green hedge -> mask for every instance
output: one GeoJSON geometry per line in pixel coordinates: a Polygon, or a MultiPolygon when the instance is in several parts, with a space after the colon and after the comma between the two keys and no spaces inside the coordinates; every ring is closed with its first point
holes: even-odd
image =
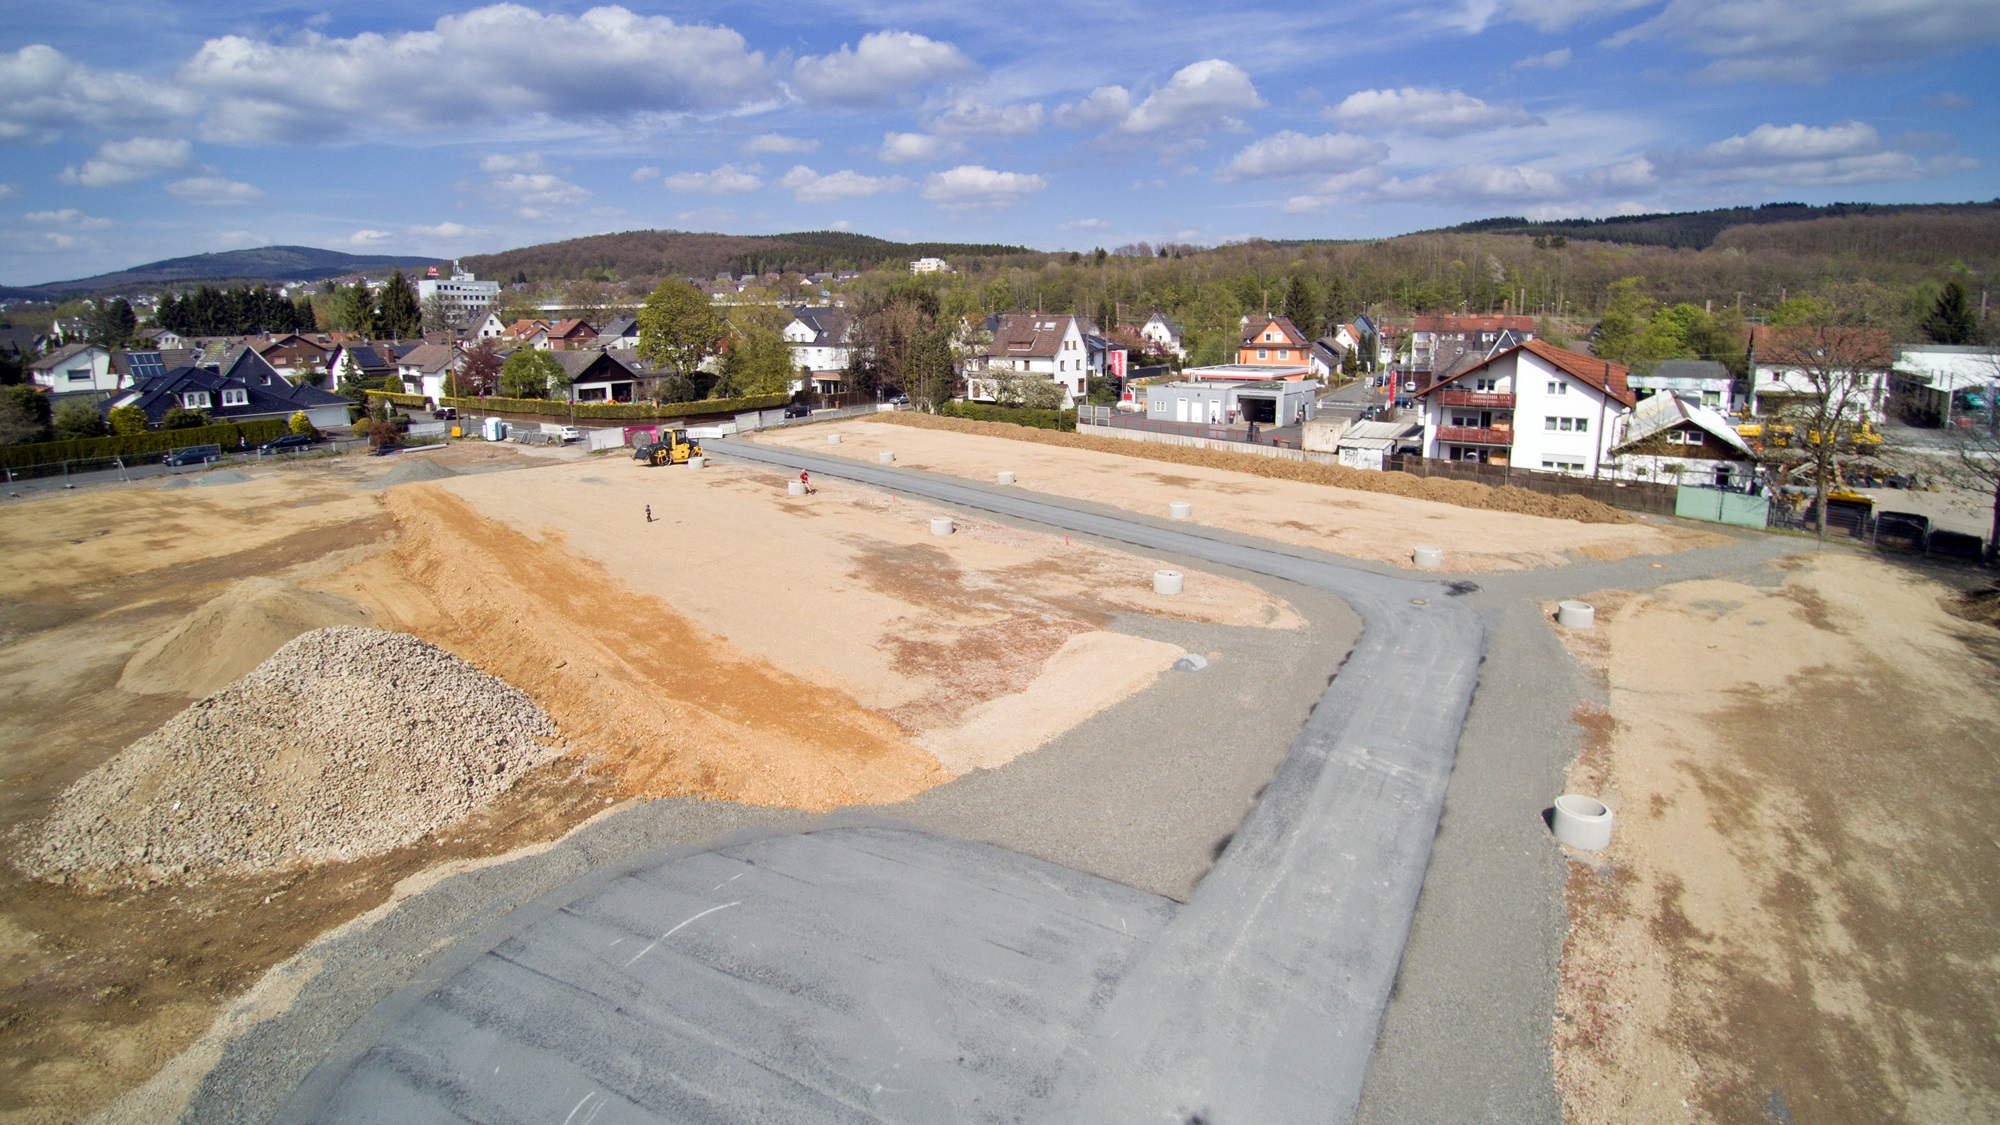
{"type": "Polygon", "coordinates": [[[35,443],[0,447],[0,467],[21,468],[77,460],[140,456],[189,446],[209,444],[219,445],[226,451],[236,451],[241,443],[253,447],[289,432],[288,419],[264,419],[241,423],[226,423],[206,427],[172,430],[154,430],[143,434],[35,443]]]}
{"type": "MultiPolygon", "coordinates": [[[[790,401],[788,393],[739,398],[704,400],[680,403],[578,403],[574,405],[574,416],[579,419],[618,420],[648,420],[735,413],[781,407],[790,401]]],[[[445,397],[439,400],[439,405],[454,407],[462,412],[470,410],[569,418],[573,407],[565,400],[445,397]]],[[[370,390],[366,392],[371,401],[384,400],[399,406],[428,407],[430,400],[422,396],[370,390]]]]}
{"type": "Polygon", "coordinates": [[[944,405],[940,412],[946,416],[981,421],[1009,423],[1037,428],[1067,432],[1075,432],[1077,415],[1074,411],[1014,408],[986,404],[954,401],[944,405]]]}

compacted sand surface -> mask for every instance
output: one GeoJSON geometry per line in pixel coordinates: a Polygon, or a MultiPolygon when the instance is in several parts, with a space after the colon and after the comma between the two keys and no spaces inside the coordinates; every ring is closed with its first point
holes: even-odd
{"type": "Polygon", "coordinates": [[[1014,471],[1019,488],[1090,501],[1164,518],[1172,501],[1191,502],[1193,523],[1326,550],[1351,557],[1408,566],[1414,546],[1442,547],[1447,570],[1467,572],[1514,570],[1560,565],[1580,559],[1608,560],[1723,543],[1722,537],[1644,518],[1627,523],[1591,523],[1472,508],[1192,465],[1171,464],[1108,453],[860,419],[851,419],[760,433],[754,440],[814,453],[874,462],[881,451],[894,452],[897,465],[993,483],[999,471],[1014,471]],[[838,433],[843,441],[830,445],[826,435],[838,433]]]}

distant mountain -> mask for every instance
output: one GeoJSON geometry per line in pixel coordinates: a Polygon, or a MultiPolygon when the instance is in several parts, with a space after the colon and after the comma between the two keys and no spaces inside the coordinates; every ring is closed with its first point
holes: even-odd
{"type": "Polygon", "coordinates": [[[108,291],[158,288],[171,283],[213,282],[218,283],[312,281],[358,272],[383,271],[398,267],[418,273],[433,265],[448,265],[440,259],[381,255],[356,255],[302,246],[273,246],[254,249],[204,254],[159,261],[104,275],[24,287],[0,287],[0,298],[55,300],[108,291]]]}
{"type": "Polygon", "coordinates": [[[1702,250],[1711,247],[1725,231],[1740,227],[1804,223],[1822,220],[1903,217],[1950,219],[1960,226],[1967,221],[1989,225],[2000,218],[2000,200],[1959,204],[1915,204],[1909,205],[1845,203],[1817,206],[1794,203],[1776,203],[1698,212],[1645,214],[1604,218],[1533,222],[1521,217],[1501,217],[1475,221],[1444,229],[1443,233],[1489,233],[1601,241],[1702,250]]]}
{"type": "Polygon", "coordinates": [[[586,237],[463,258],[463,266],[483,277],[502,281],[621,280],[679,276],[705,278],[726,272],[736,277],[746,273],[864,269],[926,257],[942,257],[961,267],[970,260],[1043,255],[1026,247],[1000,244],[902,243],[848,232],[826,231],[754,236],[660,230],[642,230],[586,237]]]}

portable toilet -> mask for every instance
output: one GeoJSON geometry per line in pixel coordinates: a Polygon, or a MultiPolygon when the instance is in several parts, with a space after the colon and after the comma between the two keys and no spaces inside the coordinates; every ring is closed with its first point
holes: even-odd
{"type": "Polygon", "coordinates": [[[489,417],[483,420],[482,431],[482,437],[488,441],[505,441],[508,433],[508,423],[501,419],[489,417]]]}

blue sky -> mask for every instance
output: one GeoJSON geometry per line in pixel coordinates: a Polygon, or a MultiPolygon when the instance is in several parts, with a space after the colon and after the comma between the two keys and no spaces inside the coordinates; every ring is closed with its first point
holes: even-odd
{"type": "Polygon", "coordinates": [[[660,227],[750,233],[839,228],[889,237],[1012,242],[1050,249],[1165,241],[1384,236],[1504,213],[1548,217],[1705,208],[1775,200],[1913,202],[2000,197],[2000,22],[1991,0],[1454,0],[1436,5],[1363,2],[1296,8],[1118,1],[1026,6],[959,0],[579,6],[361,3],[332,8],[157,1],[27,5],[16,0],[0,44],[0,284],[78,277],[169,256],[278,243],[449,257],[604,231],[660,227]]]}

